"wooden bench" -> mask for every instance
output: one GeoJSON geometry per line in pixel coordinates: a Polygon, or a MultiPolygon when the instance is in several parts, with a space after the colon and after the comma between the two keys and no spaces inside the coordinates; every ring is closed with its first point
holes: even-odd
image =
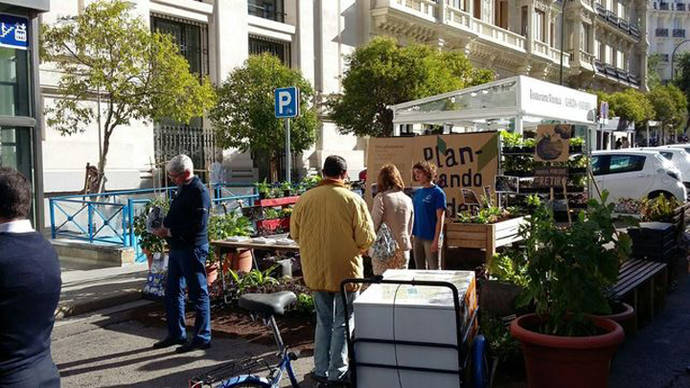
{"type": "Polygon", "coordinates": [[[664,305],[667,285],[667,265],[663,263],[636,259],[632,259],[625,262],[621,267],[617,283],[613,288],[614,294],[622,300],[635,308],[635,325],[634,330],[637,329],[640,317],[650,320],[662,309],[664,305]]]}

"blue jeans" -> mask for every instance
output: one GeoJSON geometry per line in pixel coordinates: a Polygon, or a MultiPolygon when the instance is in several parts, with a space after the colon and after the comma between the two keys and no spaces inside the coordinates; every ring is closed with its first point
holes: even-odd
{"type": "Polygon", "coordinates": [[[33,388],[37,387],[46,388],[58,388],[61,386],[59,373],[51,357],[50,352],[44,357],[42,357],[35,361],[29,366],[13,373],[0,376],[0,388],[33,388]]]}
{"type": "MultiPolygon", "coordinates": [[[[343,379],[348,370],[348,354],[346,338],[345,315],[341,293],[325,292],[313,292],[317,320],[315,332],[314,359],[315,368],[314,372],[317,376],[326,377],[332,381],[343,379]]],[[[352,317],[352,302],[356,296],[357,292],[347,292],[348,306],[348,320],[351,329],[355,325],[352,317]]]]}
{"type": "Polygon", "coordinates": [[[201,246],[185,249],[174,249],[169,252],[168,274],[165,298],[166,302],[168,337],[175,339],[186,339],[185,318],[185,282],[188,287],[189,299],[196,313],[192,343],[208,343],[211,339],[210,306],[205,267],[205,262],[208,255],[208,243],[201,246]]]}

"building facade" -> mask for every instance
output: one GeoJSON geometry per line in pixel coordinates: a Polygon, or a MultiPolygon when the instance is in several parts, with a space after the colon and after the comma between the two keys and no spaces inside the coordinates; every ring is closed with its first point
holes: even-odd
{"type": "Polygon", "coordinates": [[[390,35],[402,40],[437,45],[446,48],[463,50],[475,65],[492,69],[502,78],[515,75],[525,75],[558,83],[562,80],[571,87],[616,90],[628,87],[645,88],[647,46],[645,36],[646,3],[639,0],[626,1],[612,0],[578,0],[565,2],[565,14],[561,12],[562,2],[550,0],[445,0],[441,1],[409,0],[371,0],[371,35],[390,35]]]}
{"type": "Polygon", "coordinates": [[[680,54],[690,52],[690,1],[682,0],[664,1],[649,1],[648,6],[648,32],[650,43],[650,47],[649,54],[657,56],[657,71],[662,80],[670,80],[672,77],[671,65],[675,49],[675,58],[677,59],[680,54]]]}
{"type": "Polygon", "coordinates": [[[42,156],[40,144],[42,129],[40,102],[38,62],[38,47],[39,14],[49,10],[49,0],[1,0],[0,5],[0,166],[11,167],[20,171],[31,181],[34,195],[31,218],[36,224],[40,224],[43,217],[42,206],[36,206],[42,202],[43,183],[42,178],[42,156]]]}

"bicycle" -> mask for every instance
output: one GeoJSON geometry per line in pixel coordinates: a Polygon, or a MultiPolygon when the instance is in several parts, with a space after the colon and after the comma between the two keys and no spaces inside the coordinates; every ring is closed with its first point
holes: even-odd
{"type": "Polygon", "coordinates": [[[269,360],[265,358],[249,358],[232,362],[210,370],[204,374],[190,379],[189,388],[215,387],[228,388],[251,387],[274,388],[278,387],[285,371],[287,371],[292,387],[299,388],[291,363],[299,357],[295,353],[288,351],[288,347],[284,344],[274,317],[276,315],[283,315],[286,308],[295,303],[297,299],[295,294],[289,290],[268,294],[243,294],[238,301],[239,306],[248,311],[253,315],[260,315],[264,323],[272,329],[274,339],[278,349],[277,360],[269,360]],[[259,369],[268,369],[266,376],[259,376],[253,372],[259,369]]]}

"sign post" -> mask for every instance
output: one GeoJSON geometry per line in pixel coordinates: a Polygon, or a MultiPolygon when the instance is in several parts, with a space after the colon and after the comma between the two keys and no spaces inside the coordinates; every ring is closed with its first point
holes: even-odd
{"type": "Polygon", "coordinates": [[[286,169],[285,174],[286,180],[289,184],[291,181],[291,161],[290,118],[299,116],[300,104],[300,96],[299,89],[293,85],[292,87],[280,88],[275,89],[274,95],[275,99],[275,118],[285,118],[285,137],[286,141],[285,146],[286,169]]]}

